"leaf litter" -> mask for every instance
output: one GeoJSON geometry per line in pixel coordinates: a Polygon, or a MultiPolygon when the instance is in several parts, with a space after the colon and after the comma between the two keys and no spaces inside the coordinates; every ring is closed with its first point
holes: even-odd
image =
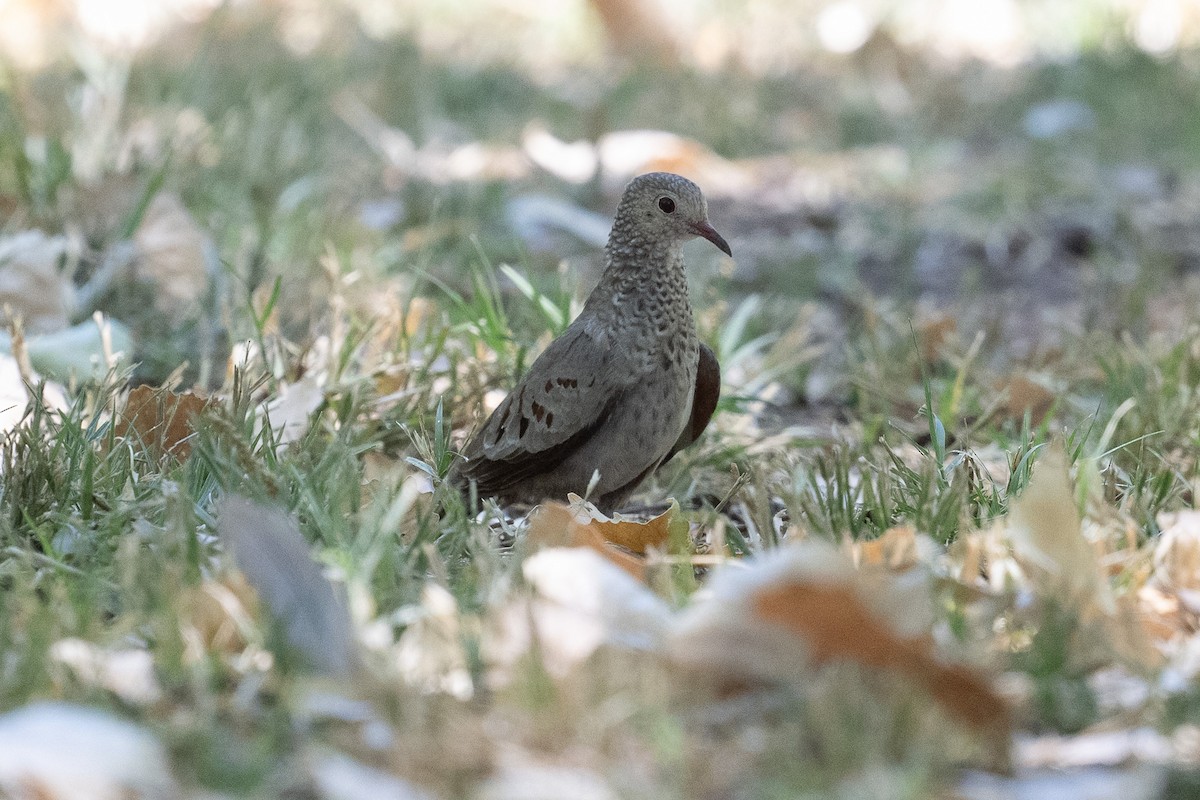
{"type": "MultiPolygon", "coordinates": [[[[423,297],[410,318],[372,296],[371,281],[348,301],[368,315],[386,315],[360,350],[345,330],[314,360],[283,366],[272,351],[287,323],[277,307],[258,327],[261,366],[273,391],[255,396],[255,438],[270,438],[288,477],[273,484],[271,505],[226,497],[208,519],[213,490],[208,460],[187,458],[195,441],[229,433],[205,426],[205,410],[230,396],[136,389],[114,414],[118,433],[194,481],[196,539],[212,523],[223,534],[215,562],[169,608],[180,613],[181,663],[146,675],[145,633],[172,654],[171,634],[140,618],[127,640],[104,648],[67,634],[49,648],[56,673],[129,706],[160,704],[157,679],[170,685],[169,703],[206,684],[234,728],[272,704],[325,709],[294,717],[306,744],[295,791],[319,796],[661,797],[645,788],[682,785],[695,797],[767,794],[783,763],[827,770],[822,787],[843,797],[939,787],[961,765],[1012,765],[1016,777],[968,774],[959,795],[1158,797],[1163,763],[1197,764],[1194,715],[1175,731],[1146,728],[1157,706],[1193,700],[1199,671],[1196,523],[1189,510],[1132,518],[1136,476],[1121,475],[1129,460],[1076,458],[1071,444],[1044,447],[1023,489],[1024,466],[1012,453],[1026,419],[1037,430],[1060,402],[1072,376],[1064,351],[1111,298],[1081,252],[1109,246],[1120,262],[1131,229],[1163,260],[1185,264],[1195,255],[1190,179],[1152,169],[1131,210],[1043,221],[1047,208],[997,224],[952,219],[939,199],[964,188],[954,175],[1001,173],[1013,165],[950,141],[934,170],[920,173],[900,147],[858,146],[848,154],[797,150],[749,160],[718,156],[707,144],[665,130],[618,130],[578,143],[557,139],[552,126],[528,128],[519,146],[462,141],[459,130],[421,144],[347,92],[334,110],[380,153],[390,205],[380,228],[406,226],[394,247],[421,261],[445,235],[461,234],[461,220],[411,226],[421,191],[395,193],[395,184],[425,180],[449,193],[497,177],[528,182],[535,166],[579,186],[616,191],[624,175],[654,167],[684,171],[713,188],[714,210],[733,218],[739,261],[716,268],[731,287],[755,287],[783,269],[791,286],[798,266],[821,265],[824,297],[774,345],[754,338],[773,310],[755,305],[727,354],[732,384],[745,388],[718,420],[719,441],[663,481],[689,482],[715,494],[646,520],[605,519],[581,501],[537,510],[516,552],[499,556],[479,544],[495,542],[478,524],[465,535],[430,526],[431,505],[388,493],[419,481],[436,490],[436,458],[412,472],[397,454],[405,413],[447,398],[461,411],[523,356],[523,342],[476,340],[436,349],[443,313],[423,297]],[[953,372],[944,398],[933,397],[950,433],[976,410],[1008,425],[1006,444],[979,443],[969,429],[933,469],[946,496],[973,491],[980,464],[1000,489],[985,512],[961,511],[950,526],[917,515],[914,497],[932,445],[913,435],[913,443],[853,453],[843,474],[805,475],[797,441],[827,451],[877,434],[870,420],[882,404],[893,426],[910,434],[906,416],[928,399],[912,376],[953,372]],[[1041,706],[1048,676],[1094,693],[1108,717],[1057,732],[1041,706]],[[350,502],[305,482],[307,471],[359,459],[385,476],[350,502]],[[278,643],[269,629],[278,624],[290,646],[342,678],[332,689],[302,684],[280,694],[278,643]],[[912,245],[919,300],[916,354],[906,349],[912,327],[906,306],[874,301],[862,287],[886,293],[912,245]],[[936,198],[911,231],[901,237],[874,224],[881,208],[902,215],[907,193],[936,198]],[[782,501],[771,494],[803,481],[840,510],[782,501]],[[380,530],[355,537],[372,503],[391,503],[380,530]],[[744,471],[715,475],[711,463],[760,462],[771,481],[744,471]],[[987,286],[987,303],[961,303],[965,274],[987,286]],[[768,410],[798,415],[784,431],[763,425],[768,410]],[[357,439],[355,403],[378,399],[357,439]],[[419,576],[417,590],[389,586],[389,573],[419,576]],[[891,507],[872,494],[909,480],[891,507]],[[1066,664],[1044,667],[1059,633],[1066,664]],[[865,341],[877,349],[857,361],[842,355],[865,341]],[[401,543],[392,563],[379,555],[390,536],[401,543]],[[332,369],[355,359],[365,375],[332,369]],[[314,558],[309,534],[320,534],[322,558],[314,558]],[[464,580],[461,566],[473,560],[479,574],[464,580]]],[[[148,283],[160,314],[190,316],[210,286],[204,229],[170,190],[156,194],[131,234],[139,253],[129,273],[148,283]]],[[[78,304],[66,270],[46,268],[65,240],[17,233],[3,252],[26,256],[11,294],[35,327],[63,329],[78,304]]],[[[230,272],[240,278],[275,257],[286,263],[289,228],[285,205],[249,192],[278,231],[228,230],[230,272]]],[[[506,207],[533,244],[565,228],[594,248],[598,219],[580,203],[506,207]]],[[[1149,298],[1151,329],[1186,331],[1187,295],[1149,298]]],[[[1047,132],[1045,115],[1089,107],[1070,100],[1030,107],[1024,121],[1032,136],[1068,136],[1093,124],[1047,132]]],[[[67,714],[69,730],[91,741],[131,735],[67,714]]],[[[112,500],[145,499],[147,476],[132,473],[112,500]]],[[[32,777],[33,797],[69,797],[71,788],[32,777]]],[[[708,334],[730,316],[721,302],[700,315],[708,334]]],[[[71,565],[37,550],[41,579],[71,565]]],[[[398,257],[364,246],[353,258],[392,263],[398,257]]],[[[272,306],[269,281],[254,289],[257,310],[272,306]]],[[[217,477],[226,484],[253,483],[253,469],[217,477]]],[[[141,787],[114,767],[122,797],[141,787]]],[[[52,512],[84,527],[59,496],[52,512]]],[[[415,295],[412,281],[373,294],[415,295]]],[[[142,550],[169,552],[167,540],[142,542],[142,550]]],[[[159,752],[142,753],[153,779],[159,752]]]]}
{"type": "MultiPolygon", "coordinates": [[[[429,576],[418,597],[392,617],[379,617],[369,600],[351,615],[347,600],[363,588],[316,559],[296,517],[232,495],[217,504],[216,526],[232,570],[211,576],[179,598],[186,658],[196,664],[215,652],[246,688],[259,685],[276,661],[273,625],[304,661],[340,682],[303,686],[295,702],[312,708],[311,731],[337,745],[335,755],[313,755],[308,778],[327,796],[338,796],[351,783],[420,797],[447,782],[473,785],[476,796],[535,797],[570,789],[587,796],[620,796],[633,775],[662,777],[652,747],[638,726],[668,726],[683,763],[716,785],[754,779],[779,752],[749,746],[711,775],[698,762],[729,746],[726,735],[799,736],[800,747],[824,752],[844,720],[875,714],[878,731],[862,745],[890,758],[889,736],[906,740],[902,753],[933,751],[934,785],[963,765],[1014,769],[1013,779],[965,774],[962,796],[1057,785],[1040,771],[1071,770],[1085,782],[1095,770],[1117,770],[1140,786],[1160,786],[1163,772],[1128,766],[1194,761],[1196,746],[1139,724],[1154,703],[1190,692],[1200,670],[1196,591],[1197,526],[1187,511],[1159,515],[1159,538],[1144,543],[1104,492],[1099,463],[1080,458],[1072,474],[1064,444],[1042,447],[1027,484],[986,524],[966,525],[950,545],[935,541],[915,523],[890,525],[878,536],[829,542],[804,527],[804,515],[755,523],[753,504],[738,498],[745,520],[722,516],[716,550],[698,554],[695,546],[717,528],[712,517],[683,511],[675,500],[651,518],[604,517],[580,498],[534,510],[515,554],[477,597],[465,597],[445,578],[446,565],[425,545],[429,576]],[[1024,671],[1007,656],[1037,648],[1037,629],[1066,609],[1071,668],[1121,723],[1101,721],[1072,733],[1034,733],[1041,677],[1024,671]],[[733,558],[729,541],[743,525],[759,530],[748,558],[733,558]],[[320,725],[335,725],[337,736],[315,733],[320,725]],[[767,536],[783,537],[778,549],[767,548],[767,536]]],[[[185,457],[215,399],[140,387],[118,409],[116,434],[139,441],[152,454],[185,457]]],[[[332,415],[312,414],[338,392],[318,367],[332,359],[310,350],[306,370],[254,404],[260,427],[270,420],[279,457],[332,415]]],[[[155,681],[125,656],[62,638],[54,653],[76,680],[133,704],[159,702],[155,681]]],[[[363,456],[373,481],[399,486],[431,478],[375,450],[363,456]]],[[[418,518],[430,508],[411,497],[388,516],[388,531],[421,548],[418,518]]],[[[883,779],[828,766],[833,785],[856,786],[883,779]]],[[[896,450],[898,460],[916,474],[925,452],[915,446],[896,450]]],[[[856,492],[866,492],[868,474],[863,463],[847,474],[856,492]]],[[[992,471],[1000,481],[1020,471],[1001,454],[992,471]]],[[[361,503],[388,497],[388,489],[363,486],[361,503]]],[[[820,486],[831,497],[838,477],[820,486]]]]}

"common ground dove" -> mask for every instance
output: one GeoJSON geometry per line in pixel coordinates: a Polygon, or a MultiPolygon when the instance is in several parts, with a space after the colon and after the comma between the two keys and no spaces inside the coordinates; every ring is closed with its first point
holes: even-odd
{"type": "Polygon", "coordinates": [[[644,478],[697,438],[710,421],[719,397],[720,369],[714,353],[697,339],[681,252],[684,241],[700,235],[731,256],[730,247],[708,222],[706,201],[697,185],[678,175],[658,172],[638,176],[625,188],[606,247],[606,269],[577,319],[537,358],[528,372],[469,443],[450,479],[466,493],[473,481],[480,497],[493,497],[504,503],[532,503],[586,493],[595,473],[599,474],[589,498],[605,513],[619,508],[644,478]]]}

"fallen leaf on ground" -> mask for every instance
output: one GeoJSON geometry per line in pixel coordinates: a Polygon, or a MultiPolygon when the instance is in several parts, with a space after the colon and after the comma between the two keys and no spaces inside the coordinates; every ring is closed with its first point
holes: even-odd
{"type": "Polygon", "coordinates": [[[49,650],[50,659],[70,668],[78,680],[87,685],[100,687],[114,694],[126,703],[144,704],[155,703],[164,696],[155,671],[152,655],[148,650],[134,648],[115,650],[107,650],[93,643],[78,638],[67,638],[54,643],[49,650]]]}
{"type": "Polygon", "coordinates": [[[1143,764],[1124,768],[1089,768],[1073,770],[1019,770],[1013,777],[969,771],[962,779],[951,796],[957,800],[1087,800],[1161,800],[1168,779],[1167,771],[1162,765],[1143,764]]]}
{"type": "Polygon", "coordinates": [[[619,796],[597,773],[585,769],[541,764],[525,764],[513,765],[503,764],[497,774],[484,781],[473,796],[473,800],[562,800],[567,797],[573,800],[618,800],[619,796]]]}
{"type": "Polygon", "coordinates": [[[0,796],[17,800],[122,800],[127,797],[148,800],[173,798],[181,796],[170,771],[167,750],[148,730],[100,711],[66,703],[42,702],[19,708],[0,717],[0,796]]]}
{"type": "Polygon", "coordinates": [[[1014,751],[1015,762],[1019,767],[1065,769],[1095,766],[1118,766],[1135,763],[1169,762],[1173,755],[1173,747],[1168,737],[1152,728],[1138,728],[1089,732],[1068,736],[1052,734],[1040,736],[1018,736],[1014,751]]]}
{"type": "Polygon", "coordinates": [[[278,394],[259,407],[259,424],[270,424],[277,443],[281,447],[296,441],[303,437],[308,430],[312,414],[321,406],[325,399],[324,392],[324,376],[311,372],[306,374],[296,382],[282,386],[278,394]]]}
{"type": "Polygon", "coordinates": [[[922,558],[921,549],[934,545],[927,537],[920,537],[912,527],[907,525],[890,528],[874,540],[854,542],[852,546],[856,563],[865,566],[881,567],[897,572],[909,569],[921,562],[922,558]]]}
{"type": "Polygon", "coordinates": [[[56,332],[25,337],[31,366],[41,374],[51,379],[65,383],[73,379],[102,378],[110,368],[109,356],[128,364],[132,359],[134,346],[132,335],[127,327],[115,320],[104,318],[100,322],[90,320],[56,332]]]}
{"type": "Polygon", "coordinates": [[[303,537],[295,519],[280,509],[232,495],[224,498],[217,506],[218,531],[230,555],[283,628],[289,643],[316,669],[328,675],[347,676],[356,668],[359,660],[353,625],[345,604],[318,564],[311,557],[308,543],[303,537]]]}
{"type": "Polygon", "coordinates": [[[1095,606],[1108,615],[1116,611],[1111,591],[1092,545],[1083,535],[1081,518],[1076,503],[1075,493],[1069,475],[1066,455],[1060,442],[1056,441],[1048,447],[1035,466],[1028,484],[1012,503],[1009,515],[1004,523],[1018,557],[1028,565],[1030,573],[1047,596],[1058,596],[1082,610],[1095,606]]]}
{"type": "Polygon", "coordinates": [[[0,238],[0,314],[7,318],[3,310],[6,306],[12,309],[13,316],[20,318],[27,333],[32,334],[47,333],[67,328],[75,305],[75,291],[69,270],[60,267],[69,254],[66,237],[51,237],[40,231],[31,230],[0,238]]]}
{"type": "Polygon", "coordinates": [[[743,564],[727,563],[710,579],[707,600],[689,609],[671,637],[670,651],[675,661],[734,685],[760,681],[803,680],[809,665],[840,661],[853,662],[869,668],[897,673],[923,690],[948,713],[977,730],[1002,738],[1011,725],[1009,709],[981,671],[966,665],[944,663],[934,651],[928,623],[922,635],[912,635],[912,625],[899,623],[899,616],[922,615],[914,588],[889,579],[887,573],[861,576],[846,557],[825,542],[805,541],[743,564]]]}
{"type": "Polygon", "coordinates": [[[196,431],[196,420],[211,404],[211,400],[189,392],[177,394],[168,390],[144,385],[132,389],[114,421],[115,436],[133,438],[144,446],[152,457],[158,458],[167,453],[185,460],[190,452],[191,438],[196,431]]]}
{"type": "Polygon", "coordinates": [[[1137,593],[1138,610],[1142,627],[1148,637],[1162,647],[1178,637],[1186,634],[1194,628],[1194,615],[1189,615],[1181,605],[1178,595],[1150,583],[1140,588],[1137,593]]]}
{"type": "Polygon", "coordinates": [[[315,759],[310,769],[318,797],[324,800],[433,800],[433,795],[402,779],[374,767],[369,766],[344,755],[334,753],[315,759]]]}
{"type": "Polygon", "coordinates": [[[677,65],[679,61],[678,44],[675,38],[676,28],[670,15],[663,15],[659,4],[643,2],[639,0],[591,0],[590,4],[601,20],[610,44],[627,56],[642,59],[650,59],[662,65],[677,65]]]}
{"type": "Polygon", "coordinates": [[[996,386],[997,393],[1002,396],[1000,409],[1008,418],[1021,421],[1028,412],[1032,425],[1039,425],[1054,403],[1058,399],[1059,395],[1024,374],[1013,374],[996,386]]]}
{"type": "Polygon", "coordinates": [[[548,673],[561,678],[604,645],[635,651],[658,651],[673,616],[665,602],[635,578],[590,548],[546,548],[527,558],[521,571],[531,593],[515,597],[496,614],[484,635],[482,649],[494,683],[507,683],[511,667],[536,649],[548,673]]]}
{"type": "Polygon", "coordinates": [[[406,615],[409,621],[394,650],[394,663],[404,680],[423,691],[445,693],[462,700],[468,700],[474,695],[474,689],[462,625],[462,615],[457,602],[452,594],[440,585],[428,582],[422,591],[420,605],[406,615]]]}
{"type": "Polygon", "coordinates": [[[755,614],[760,620],[781,626],[805,641],[814,662],[821,663],[837,660],[849,660],[877,669],[896,670],[927,689],[930,695],[949,712],[976,729],[1006,729],[1010,723],[1005,703],[981,674],[966,666],[942,664],[934,654],[928,639],[907,639],[896,636],[872,609],[863,604],[852,588],[798,582],[761,590],[752,599],[755,614]]]}
{"type": "Polygon", "coordinates": [[[201,660],[211,653],[236,654],[245,649],[256,629],[255,620],[259,610],[258,599],[253,589],[242,574],[230,572],[215,580],[206,581],[198,587],[184,591],[180,616],[184,639],[188,644],[188,656],[192,661],[201,660]]]}
{"type": "Polygon", "coordinates": [[[1148,669],[1161,663],[1161,654],[1152,646],[1153,623],[1144,613],[1144,600],[1132,591],[1114,592],[1100,558],[1126,557],[1115,548],[1124,547],[1129,535],[1125,525],[1099,524],[1094,518],[1081,519],[1062,443],[1053,442],[1035,465],[1027,487],[1011,502],[1009,515],[998,524],[996,535],[1012,544],[1018,581],[1046,602],[1069,608],[1079,621],[1071,650],[1076,663],[1098,665],[1116,658],[1148,669]]]}
{"type": "Polygon", "coordinates": [[[933,312],[922,315],[917,324],[917,336],[922,360],[927,363],[934,363],[942,358],[946,347],[957,330],[957,321],[954,315],[943,312],[933,312]]]}
{"type": "Polygon", "coordinates": [[[416,337],[436,311],[432,302],[422,297],[414,297],[411,282],[398,278],[388,279],[377,278],[351,282],[346,279],[339,279],[340,289],[346,302],[346,313],[353,318],[369,319],[373,322],[369,331],[364,333],[363,350],[359,357],[360,363],[377,365],[375,373],[378,394],[386,395],[404,388],[413,367],[413,362],[394,364],[396,342],[416,337]]]}
{"type": "MultiPolygon", "coordinates": [[[[560,140],[540,123],[535,122],[526,127],[521,136],[522,149],[533,163],[560,179],[575,184],[583,184],[594,177],[598,164],[598,158],[594,144],[586,140],[568,142],[560,140]]],[[[564,207],[574,210],[577,206],[549,196],[538,196],[548,203],[563,203],[564,207]]]]}
{"type": "Polygon", "coordinates": [[[645,521],[627,519],[622,517],[609,518],[572,493],[570,506],[559,503],[547,503],[540,506],[531,514],[526,540],[532,550],[554,547],[590,547],[638,579],[645,578],[645,562],[629,553],[644,555],[651,549],[666,549],[671,541],[686,541],[689,525],[679,512],[678,505],[673,499],[669,508],[661,514],[645,521]]]}
{"type": "Polygon", "coordinates": [[[586,519],[580,521],[576,512],[569,507],[560,503],[545,503],[538,507],[530,516],[525,542],[530,551],[538,551],[549,548],[572,547],[590,548],[638,580],[645,579],[645,566],[642,560],[631,554],[617,550],[606,540],[601,532],[586,519]]]}
{"type": "Polygon", "coordinates": [[[1158,585],[1176,592],[1188,592],[1200,594],[1200,511],[1188,509],[1180,511],[1160,514],[1157,520],[1161,533],[1156,542],[1153,553],[1154,580],[1158,585]]]}
{"type": "Polygon", "coordinates": [[[586,502],[572,493],[568,497],[578,520],[595,527],[606,540],[643,556],[652,548],[665,549],[672,539],[679,540],[687,535],[688,523],[680,516],[678,502],[671,498],[669,509],[648,520],[629,519],[618,514],[611,518],[602,514],[591,504],[586,502]]]}

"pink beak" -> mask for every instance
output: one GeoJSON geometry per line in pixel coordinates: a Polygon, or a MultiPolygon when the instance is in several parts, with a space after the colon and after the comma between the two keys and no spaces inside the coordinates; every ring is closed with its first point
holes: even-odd
{"type": "Polygon", "coordinates": [[[698,223],[692,223],[688,226],[695,234],[708,240],[732,258],[731,248],[723,237],[706,221],[698,223]]]}

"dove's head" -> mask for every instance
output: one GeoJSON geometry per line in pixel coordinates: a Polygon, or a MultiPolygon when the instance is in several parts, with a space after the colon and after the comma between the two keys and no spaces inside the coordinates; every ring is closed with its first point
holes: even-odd
{"type": "Polygon", "coordinates": [[[705,238],[728,255],[732,255],[729,245],[708,221],[706,201],[699,187],[691,181],[678,175],[664,172],[655,172],[641,175],[633,179],[626,187],[618,208],[613,233],[615,237],[622,234],[644,242],[660,242],[676,244],[697,236],[705,238]]]}

